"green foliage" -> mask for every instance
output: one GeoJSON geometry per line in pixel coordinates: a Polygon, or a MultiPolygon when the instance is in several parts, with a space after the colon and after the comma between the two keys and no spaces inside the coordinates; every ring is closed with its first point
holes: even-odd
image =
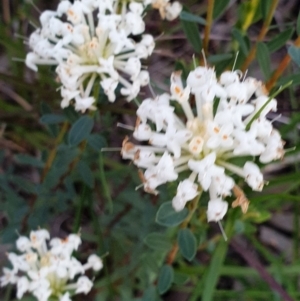
{"type": "Polygon", "coordinates": [[[160,233],[155,232],[147,235],[144,240],[145,244],[151,248],[155,250],[165,251],[169,250],[172,246],[171,242],[170,242],[166,236],[160,233]]]}
{"type": "Polygon", "coordinates": [[[190,230],[186,228],[187,229],[180,229],[178,232],[178,241],[179,249],[183,257],[189,261],[192,261],[196,254],[197,248],[197,243],[196,239],[194,235],[190,230]]]}
{"type": "Polygon", "coordinates": [[[182,211],[178,212],[175,211],[172,206],[172,202],[164,202],[159,208],[156,215],[156,222],[161,225],[169,227],[174,227],[178,225],[184,221],[188,214],[188,210],[185,207],[182,211]]]}
{"type": "Polygon", "coordinates": [[[225,11],[230,2],[230,0],[225,0],[221,1],[215,1],[215,3],[213,11],[213,18],[216,19],[220,17],[225,11]]]}
{"type": "Polygon", "coordinates": [[[69,132],[68,138],[68,142],[70,146],[76,146],[81,142],[87,138],[91,132],[94,125],[94,120],[87,116],[82,116],[73,124],[69,132]]]}
{"type": "Polygon", "coordinates": [[[288,52],[294,62],[300,67],[300,48],[299,48],[295,46],[291,46],[288,48],[288,52]]]}
{"type": "Polygon", "coordinates": [[[159,272],[158,281],[157,288],[158,286],[158,291],[161,295],[168,291],[169,290],[174,279],[174,273],[173,268],[169,265],[164,265],[159,272]]]}
{"type": "Polygon", "coordinates": [[[270,76],[271,72],[270,68],[271,64],[270,59],[270,53],[265,43],[259,42],[257,45],[257,59],[262,71],[264,75],[265,80],[267,80],[270,76]]]}
{"type": "MultiPolygon", "coordinates": [[[[184,83],[190,71],[202,63],[202,41],[205,34],[205,26],[211,25],[209,47],[205,50],[207,63],[219,76],[223,71],[242,69],[251,49],[255,49],[256,56],[246,68],[248,76],[259,77],[262,73],[264,85],[271,79],[287,52],[294,63],[286,68],[270,89],[268,102],[254,114],[248,123],[247,130],[273,97],[277,98],[279,118],[274,112],[266,116],[285,138],[287,151],[283,160],[279,160],[265,169],[267,182],[262,192],[254,192],[236,178],[235,183],[241,187],[251,204],[245,214],[238,208],[230,208],[236,196],[225,197],[229,204],[229,212],[223,220],[228,241],[224,240],[217,225],[205,221],[209,193],[205,191],[195,211],[190,201],[181,212],[174,211],[171,201],[176,192],[177,184],[168,182],[158,187],[159,195],[144,193],[142,180],[133,164],[120,158],[120,149],[125,135],[132,137],[132,130],[117,128],[117,121],[134,126],[137,106],[121,98],[110,104],[101,88],[93,89],[97,110],[84,113],[76,112],[73,106],[63,109],[58,105],[61,100],[55,75],[55,67],[41,66],[35,74],[14,58],[25,58],[27,46],[16,35],[27,36],[33,29],[29,22],[36,23],[31,5],[15,1],[11,4],[1,7],[0,48],[0,209],[1,258],[7,252],[14,252],[13,247],[17,237],[40,227],[45,227],[63,237],[71,231],[79,232],[84,243],[78,251],[78,260],[83,261],[93,252],[103,256],[105,268],[94,276],[94,289],[85,299],[93,301],[119,300],[160,301],[171,298],[164,293],[181,294],[179,298],[187,300],[279,300],[272,287],[265,283],[256,266],[249,266],[235,253],[230,241],[235,234],[248,244],[253,256],[263,259],[265,272],[269,273],[296,301],[300,298],[298,283],[300,255],[299,231],[300,227],[299,191],[300,179],[299,152],[300,148],[299,123],[300,48],[292,44],[300,33],[300,15],[297,10],[281,13],[285,7],[280,3],[263,40],[256,42],[263,24],[268,19],[272,0],[214,1],[212,25],[206,21],[209,2],[187,0],[179,18],[171,22],[162,20],[148,7],[144,15],[147,26],[156,37],[156,54],[141,63],[152,71],[151,84],[155,95],[168,90],[169,76],[173,70],[181,70],[184,83]],[[271,241],[263,242],[260,236],[265,227],[281,230],[277,236],[279,242],[283,234],[289,245],[283,250],[271,241]],[[273,227],[277,215],[287,214],[288,230],[277,225],[273,227]],[[231,288],[237,283],[243,288],[240,292],[231,288]],[[111,146],[117,152],[106,152],[111,146]],[[9,15],[3,8],[9,8],[9,15]]],[[[15,289],[0,292],[0,300],[15,300],[15,289]]],[[[146,86],[138,98],[139,102],[152,95],[146,86]]],[[[46,1],[36,0],[37,7],[49,7],[46,1]]],[[[241,157],[237,160],[241,167],[247,158],[241,157]]],[[[32,301],[36,299],[26,295],[22,300],[32,301]]],[[[176,113],[183,115],[177,102],[176,113]]],[[[140,37],[135,35],[131,40],[138,42],[140,37]]],[[[219,102],[214,100],[214,114],[219,102]]],[[[192,176],[187,172],[184,177],[192,176]]]]}
{"type": "Polygon", "coordinates": [[[205,19],[199,16],[194,15],[190,13],[187,11],[182,11],[180,15],[180,19],[184,21],[190,22],[194,22],[199,24],[202,25],[206,25],[206,23],[205,19]]]}
{"type": "Polygon", "coordinates": [[[199,19],[195,20],[195,18],[186,18],[186,16],[184,13],[184,18],[181,17],[181,25],[184,32],[186,36],[188,41],[190,42],[193,47],[193,48],[196,53],[200,53],[202,48],[202,43],[200,38],[199,31],[197,24],[198,22],[199,24],[199,19]]]}
{"type": "Polygon", "coordinates": [[[246,39],[245,35],[244,37],[241,31],[235,28],[232,29],[232,34],[235,39],[236,39],[240,46],[240,49],[243,54],[243,55],[247,56],[249,52],[249,48],[246,39]]]}
{"type": "Polygon", "coordinates": [[[56,124],[61,123],[65,121],[66,121],[66,117],[64,115],[58,114],[53,114],[49,113],[51,114],[45,114],[40,118],[40,122],[44,124],[56,124]]]}
{"type": "Polygon", "coordinates": [[[288,28],[275,36],[275,37],[268,42],[267,41],[267,46],[269,50],[270,53],[272,53],[284,46],[292,36],[294,32],[294,29],[292,28],[288,28]]]}

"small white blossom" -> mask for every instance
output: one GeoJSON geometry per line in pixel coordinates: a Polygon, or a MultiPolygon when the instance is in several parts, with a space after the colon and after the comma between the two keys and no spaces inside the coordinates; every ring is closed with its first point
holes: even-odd
{"type": "Polygon", "coordinates": [[[180,182],[177,188],[177,193],[175,197],[173,198],[172,202],[173,208],[177,211],[181,211],[185,206],[187,202],[193,199],[198,195],[198,190],[197,192],[198,185],[197,185],[190,180],[188,179],[183,180],[185,181],[180,182]]]}
{"type": "Polygon", "coordinates": [[[145,2],[150,4],[151,3],[153,8],[158,9],[161,17],[162,19],[166,19],[170,21],[171,21],[178,17],[181,12],[182,8],[182,5],[178,2],[176,1],[172,3],[169,2],[169,0],[146,0],[145,2]]]}
{"type": "Polygon", "coordinates": [[[227,211],[228,207],[228,203],[220,198],[216,199],[213,199],[208,202],[207,217],[208,222],[214,221],[215,222],[220,221],[225,215],[227,211]]]}
{"type": "Polygon", "coordinates": [[[22,254],[8,253],[8,258],[13,266],[12,270],[4,268],[3,271],[4,275],[0,279],[0,286],[4,286],[10,284],[17,284],[17,298],[21,299],[25,293],[30,293],[37,298],[38,301],[47,301],[51,297],[61,301],[70,301],[70,294],[87,293],[92,289],[93,282],[85,276],[81,276],[73,282],[71,282],[76,276],[84,274],[85,270],[92,269],[97,272],[102,269],[103,265],[102,261],[96,254],[90,255],[86,264],[82,264],[72,256],[73,251],[76,251],[81,243],[81,239],[79,235],[75,234],[70,234],[66,239],[54,238],[50,239],[50,235],[48,231],[44,229],[35,231],[31,231],[29,238],[21,235],[16,242],[16,246],[22,254]]]}

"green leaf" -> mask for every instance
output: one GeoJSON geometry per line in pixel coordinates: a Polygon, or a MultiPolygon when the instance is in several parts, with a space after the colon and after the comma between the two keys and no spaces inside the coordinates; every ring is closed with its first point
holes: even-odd
{"type": "Polygon", "coordinates": [[[276,35],[271,41],[267,42],[267,46],[270,52],[271,53],[272,53],[284,46],[286,43],[292,36],[294,32],[294,28],[290,28],[276,35]]]}
{"type": "Polygon", "coordinates": [[[197,243],[196,239],[194,235],[191,231],[190,229],[180,229],[178,233],[178,239],[177,237],[179,248],[179,249],[183,257],[189,261],[190,261],[195,257],[197,249],[197,243]]]}
{"type": "Polygon", "coordinates": [[[182,11],[180,14],[180,20],[184,20],[185,21],[199,23],[201,25],[206,25],[206,20],[203,18],[190,13],[186,11],[182,11]]]}
{"type": "Polygon", "coordinates": [[[273,0],[262,0],[264,1],[260,1],[260,7],[263,18],[263,19],[267,19],[265,18],[267,17],[271,7],[271,1],[273,0]]]}
{"type": "Polygon", "coordinates": [[[174,274],[174,278],[173,282],[178,285],[182,285],[186,283],[189,279],[189,276],[185,274],[179,272],[175,272],[174,274]]]}
{"type": "Polygon", "coordinates": [[[85,184],[91,188],[95,187],[94,186],[94,183],[95,181],[93,173],[89,166],[83,161],[82,160],[78,162],[77,169],[82,180],[85,184]]]}
{"type": "Polygon", "coordinates": [[[88,145],[96,151],[100,151],[103,147],[107,146],[107,143],[104,137],[98,134],[91,134],[87,137],[87,141],[88,145]]]}
{"type": "Polygon", "coordinates": [[[172,246],[171,242],[166,238],[166,236],[160,233],[155,232],[147,235],[144,239],[145,244],[149,247],[156,250],[164,251],[169,250],[172,246]]]}
{"type": "Polygon", "coordinates": [[[207,59],[207,60],[210,64],[214,64],[222,62],[226,60],[232,59],[233,55],[232,53],[224,53],[226,54],[210,55],[207,59]]]}
{"type": "Polygon", "coordinates": [[[287,75],[289,76],[282,77],[278,80],[277,85],[279,86],[287,84],[287,83],[292,81],[292,85],[290,86],[300,85],[300,73],[294,73],[296,74],[287,75]]]}
{"type": "Polygon", "coordinates": [[[25,165],[27,165],[39,168],[43,168],[44,166],[44,162],[40,161],[39,159],[29,155],[25,154],[18,154],[20,155],[16,155],[15,157],[18,163],[25,165]]]}
{"type": "Polygon", "coordinates": [[[241,31],[235,28],[232,29],[232,34],[235,39],[236,39],[240,46],[240,48],[242,52],[245,56],[247,56],[249,51],[247,44],[243,35],[241,31]]]}
{"type": "Polygon", "coordinates": [[[40,118],[40,122],[44,124],[56,124],[64,122],[66,119],[67,118],[63,115],[59,114],[55,114],[49,113],[51,114],[45,114],[40,118]]]}
{"type": "Polygon", "coordinates": [[[196,53],[200,53],[202,48],[202,43],[200,38],[199,31],[197,24],[194,22],[192,22],[181,19],[181,24],[185,34],[189,42],[190,42],[194,49],[196,53]]]}
{"type": "Polygon", "coordinates": [[[213,19],[215,19],[219,17],[226,9],[230,1],[231,0],[221,0],[223,1],[218,0],[220,1],[216,1],[214,2],[213,15],[213,19]]]}
{"type": "Polygon", "coordinates": [[[178,212],[175,211],[172,206],[172,202],[164,202],[160,207],[156,215],[156,222],[161,225],[169,227],[176,226],[180,224],[180,223],[184,221],[188,214],[188,209],[184,208],[182,211],[178,212]]]}
{"type": "Polygon", "coordinates": [[[288,52],[288,53],[294,62],[300,67],[300,48],[297,47],[293,45],[289,47],[288,52]]]}
{"type": "Polygon", "coordinates": [[[220,272],[225,258],[226,252],[227,254],[228,245],[226,242],[221,240],[218,245],[214,253],[209,266],[206,278],[205,279],[203,287],[203,294],[201,300],[204,301],[212,301],[213,299],[213,295],[219,278],[220,272]]]}
{"type": "Polygon", "coordinates": [[[174,273],[173,268],[169,265],[164,265],[161,269],[158,277],[158,281],[157,285],[159,294],[161,294],[161,295],[168,291],[171,286],[172,283],[174,278],[174,273]]]}
{"type": "Polygon", "coordinates": [[[151,286],[149,287],[145,290],[142,298],[141,301],[156,301],[156,294],[157,296],[156,290],[154,286],[151,286]]]}
{"type": "Polygon", "coordinates": [[[256,54],[258,62],[266,80],[270,77],[271,72],[270,67],[271,62],[270,61],[270,54],[268,48],[265,43],[259,42],[257,44],[257,52],[256,54]]]}
{"type": "Polygon", "coordinates": [[[82,116],[73,124],[69,132],[68,138],[68,142],[70,146],[75,146],[88,137],[91,132],[94,125],[94,120],[87,116],[82,116]]]}
{"type": "Polygon", "coordinates": [[[19,189],[23,191],[31,194],[35,194],[36,192],[36,185],[31,182],[20,176],[15,175],[11,175],[9,178],[9,181],[13,182],[17,189],[18,186],[19,188],[19,189]]]}

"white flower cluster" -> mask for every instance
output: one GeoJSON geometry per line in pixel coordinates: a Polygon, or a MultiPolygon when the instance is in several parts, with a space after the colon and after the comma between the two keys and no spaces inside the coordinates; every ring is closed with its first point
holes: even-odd
{"type": "Polygon", "coordinates": [[[94,109],[95,98],[90,94],[95,82],[100,80],[100,85],[110,101],[114,102],[116,98],[115,91],[120,83],[120,92],[129,101],[135,98],[140,91],[140,87],[149,84],[149,75],[146,70],[142,70],[141,59],[145,59],[152,54],[155,45],[153,36],[149,34],[141,35],[145,30],[143,15],[145,4],[132,1],[118,0],[75,0],[73,4],[69,0],[64,0],[59,3],[56,11],[44,11],[40,17],[41,28],[32,33],[29,39],[29,46],[33,50],[26,55],[26,65],[37,72],[37,65],[56,65],[56,72],[61,83],[62,108],[69,106],[72,99],[77,111],[84,112],[88,109],[94,109]]]}
{"type": "Polygon", "coordinates": [[[166,19],[169,21],[171,21],[178,17],[180,13],[182,10],[182,6],[179,2],[175,1],[171,3],[170,4],[169,0],[145,0],[144,3],[146,4],[151,3],[153,8],[158,9],[161,17],[162,19],[166,19]]]}
{"type": "Polygon", "coordinates": [[[74,294],[82,293],[86,294],[91,290],[93,283],[89,278],[83,275],[87,269],[92,269],[98,272],[103,266],[102,260],[96,255],[90,255],[86,264],[81,264],[76,258],[72,256],[73,251],[77,250],[82,241],[77,234],[70,234],[66,239],[52,238],[49,243],[51,248],[48,249],[46,241],[50,239],[49,231],[42,229],[35,231],[31,231],[29,238],[23,236],[19,237],[16,243],[17,249],[24,254],[18,255],[14,253],[8,253],[8,257],[13,267],[12,269],[3,268],[4,275],[0,278],[0,286],[2,287],[8,284],[17,284],[17,298],[21,299],[26,292],[30,292],[36,297],[38,301],[47,301],[49,297],[54,297],[61,301],[71,301],[70,297],[74,294]],[[75,283],[69,283],[72,279],[75,283]],[[20,273],[25,274],[20,277],[20,273]]]}
{"type": "Polygon", "coordinates": [[[262,83],[251,77],[241,80],[242,74],[238,71],[233,72],[225,71],[218,80],[213,69],[205,67],[197,67],[194,71],[190,72],[184,89],[180,72],[174,72],[171,77],[171,95],[165,94],[158,96],[154,99],[145,99],[137,110],[138,117],[133,136],[138,141],[148,141],[149,145],[136,145],[125,139],[123,143],[122,152],[123,159],[130,159],[139,167],[146,170],[140,173],[145,191],[152,193],[159,193],[156,189],[159,185],[177,180],[179,173],[183,173],[177,189],[177,193],[172,202],[175,210],[179,211],[183,209],[188,201],[192,200],[199,194],[199,190],[208,191],[210,196],[207,213],[208,221],[218,221],[223,218],[227,211],[228,203],[222,199],[230,195],[235,185],[234,179],[230,175],[237,175],[243,178],[253,190],[261,191],[264,185],[263,176],[258,166],[253,162],[245,159],[245,164],[241,167],[233,163],[233,158],[250,156],[254,157],[259,156],[258,160],[263,163],[282,158],[284,152],[283,148],[284,144],[279,133],[266,118],[269,111],[276,111],[277,101],[269,98],[262,83]],[[169,102],[173,99],[181,105],[185,118],[180,118],[175,112],[175,105],[169,102]],[[189,101],[192,95],[193,102],[189,101]],[[195,102],[195,106],[190,105],[195,102]]]}

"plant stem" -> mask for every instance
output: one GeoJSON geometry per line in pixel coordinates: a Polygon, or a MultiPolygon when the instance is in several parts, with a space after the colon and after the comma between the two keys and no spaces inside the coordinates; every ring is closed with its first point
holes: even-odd
{"type": "Polygon", "coordinates": [[[5,293],[3,301],[9,301],[10,299],[11,294],[12,290],[12,286],[10,285],[9,285],[6,290],[5,293]]]}
{"type": "MultiPolygon", "coordinates": [[[[190,202],[189,213],[185,220],[181,223],[180,228],[187,228],[188,225],[196,210],[198,206],[198,204],[202,194],[202,191],[190,202]]],[[[168,265],[172,265],[176,257],[179,247],[177,241],[176,241],[173,246],[170,252],[168,253],[167,257],[166,262],[168,265]]]]}
{"type": "Polygon", "coordinates": [[[83,185],[83,189],[78,203],[77,206],[75,218],[73,226],[73,232],[77,234],[80,228],[80,223],[82,214],[82,210],[84,203],[84,202],[87,197],[87,189],[86,185],[83,185]]]}
{"type": "Polygon", "coordinates": [[[108,202],[108,205],[110,213],[112,213],[113,209],[113,202],[111,198],[110,191],[105,177],[104,168],[104,162],[103,155],[100,151],[99,158],[99,174],[104,196],[108,202]]]}
{"type": "Polygon", "coordinates": [[[213,20],[213,16],[214,0],[208,0],[208,4],[206,20],[206,24],[205,28],[204,33],[203,47],[205,55],[209,54],[208,53],[208,49],[210,33],[213,20]]]}
{"type": "Polygon", "coordinates": [[[262,41],[268,31],[270,23],[271,23],[275,10],[278,4],[279,0],[273,0],[271,4],[271,6],[267,16],[264,22],[260,32],[258,36],[255,44],[251,49],[241,69],[242,72],[245,72],[248,68],[250,64],[253,60],[255,58],[257,47],[257,43],[262,41]]]}
{"type": "MultiPolygon", "coordinates": [[[[281,62],[276,70],[272,76],[266,84],[266,86],[267,90],[271,90],[274,86],[281,75],[287,67],[289,64],[291,60],[291,58],[289,54],[286,54],[286,55],[281,62]]],[[[299,47],[300,47],[300,36],[295,40],[294,45],[294,46],[299,47]]]]}
{"type": "Polygon", "coordinates": [[[59,134],[56,139],[54,144],[54,148],[51,151],[48,157],[44,168],[42,172],[41,181],[42,182],[43,182],[52,165],[54,160],[56,156],[57,150],[57,146],[59,145],[63,138],[68,128],[68,122],[64,122],[59,134]]]}

